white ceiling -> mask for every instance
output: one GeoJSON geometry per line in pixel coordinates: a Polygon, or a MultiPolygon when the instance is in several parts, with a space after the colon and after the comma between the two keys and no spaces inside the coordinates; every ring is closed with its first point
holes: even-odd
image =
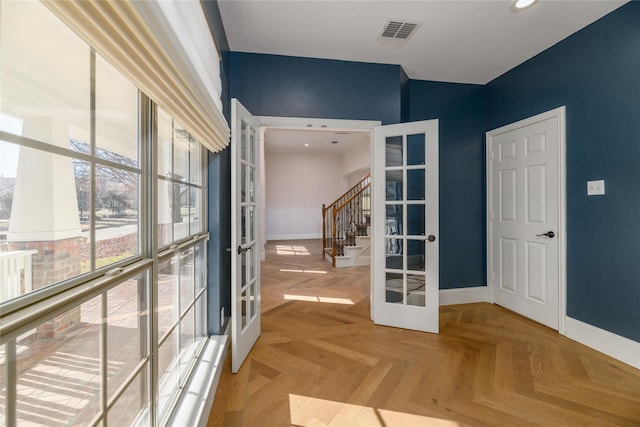
{"type": "Polygon", "coordinates": [[[627,1],[611,0],[542,0],[529,9],[513,13],[512,1],[500,0],[395,1],[347,0],[305,0],[287,1],[265,0],[219,0],[219,6],[231,51],[298,56],[401,65],[410,78],[435,81],[484,84],[490,81],[622,5],[627,1]],[[389,18],[423,22],[415,33],[407,42],[381,41],[378,36],[389,18]]]}
{"type": "Polygon", "coordinates": [[[313,129],[267,128],[265,134],[265,151],[270,152],[292,152],[309,153],[340,154],[359,145],[368,145],[370,140],[370,132],[366,131],[350,131],[327,129],[313,129]]]}

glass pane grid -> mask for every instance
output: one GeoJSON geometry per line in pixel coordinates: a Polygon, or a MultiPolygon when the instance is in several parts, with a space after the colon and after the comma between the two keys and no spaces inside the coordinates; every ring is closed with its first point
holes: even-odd
{"type": "MultiPolygon", "coordinates": [[[[0,167],[0,256],[18,256],[23,267],[15,274],[19,277],[9,298],[3,280],[0,304],[10,299],[19,314],[23,295],[50,286],[73,280],[78,289],[89,289],[100,272],[118,265],[124,269],[123,279],[110,279],[104,289],[90,289],[97,295],[53,317],[45,314],[16,341],[16,363],[3,365],[0,380],[0,425],[14,417],[19,425],[85,425],[97,422],[112,425],[148,424],[166,418],[187,379],[206,334],[206,245],[200,242],[163,261],[140,236],[157,232],[159,247],[165,247],[207,230],[202,218],[207,203],[204,147],[185,129],[143,95],[129,81],[38,2],[3,2],[0,29],[16,36],[3,41],[2,81],[0,111],[0,128],[10,141],[0,141],[0,167]],[[149,270],[130,278],[126,271],[143,255],[151,253],[157,262],[157,282],[152,284],[149,270]],[[151,176],[151,163],[140,154],[150,151],[156,155],[157,176],[151,176]],[[42,228],[52,211],[60,228],[42,228]],[[156,206],[141,203],[155,189],[156,206]],[[42,113],[38,118],[21,115],[35,107],[42,113]],[[17,388],[9,393],[7,376],[17,379],[17,388]],[[6,405],[6,397],[18,393],[16,405],[6,405]],[[156,110],[156,127],[145,123],[156,110]],[[20,234],[37,233],[39,237],[20,240],[20,234]],[[11,212],[30,212],[17,221],[11,212]],[[149,312],[157,317],[152,334],[149,312]],[[150,295],[152,285],[157,291],[157,305],[150,295]],[[157,402],[156,415],[148,412],[152,402],[157,402]],[[152,335],[161,339],[151,347],[152,335]],[[30,65],[34,60],[44,66],[35,68],[30,65]],[[11,63],[12,71],[4,74],[6,65],[11,63]],[[153,139],[155,147],[142,147],[153,139]],[[151,211],[157,212],[157,221],[152,221],[151,211]],[[57,52],[64,52],[63,62],[57,52]],[[152,382],[152,372],[159,376],[152,382]]],[[[250,152],[249,197],[253,198],[255,152],[250,152]]],[[[30,308],[54,293],[33,293],[30,308]]]]}
{"type": "Polygon", "coordinates": [[[426,244],[425,228],[426,224],[425,178],[426,172],[424,148],[425,134],[412,135],[388,137],[386,141],[386,162],[385,173],[386,178],[385,259],[385,282],[386,302],[392,304],[420,306],[425,307],[424,291],[426,244]]]}

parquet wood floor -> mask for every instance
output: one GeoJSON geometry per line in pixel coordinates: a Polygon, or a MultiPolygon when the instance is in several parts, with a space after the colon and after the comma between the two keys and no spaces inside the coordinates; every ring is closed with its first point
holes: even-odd
{"type": "Polygon", "coordinates": [[[208,422],[208,426],[449,426],[640,426],[640,371],[572,341],[552,330],[495,305],[484,303],[440,307],[440,334],[436,335],[373,325],[369,316],[369,267],[333,269],[321,257],[320,241],[269,242],[266,261],[262,265],[262,334],[238,374],[232,375],[227,361],[208,422]]]}

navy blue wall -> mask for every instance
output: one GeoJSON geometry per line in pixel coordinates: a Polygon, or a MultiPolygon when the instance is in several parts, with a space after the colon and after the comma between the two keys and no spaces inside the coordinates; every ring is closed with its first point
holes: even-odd
{"type": "Polygon", "coordinates": [[[487,85],[487,131],[562,105],[567,106],[567,314],[571,317],[640,342],[640,186],[640,2],[630,2],[617,10],[493,81],[487,85]],[[606,196],[586,196],[586,181],[603,178],[606,182],[606,196]]]}
{"type": "Polygon", "coordinates": [[[398,123],[401,119],[401,92],[400,88],[401,66],[270,55],[231,52],[230,63],[230,93],[232,98],[237,98],[254,115],[337,119],[378,120],[384,123],[398,123]]]}
{"type": "Polygon", "coordinates": [[[410,80],[407,74],[401,69],[400,89],[401,91],[401,122],[407,122],[411,121],[410,114],[410,80]]]}
{"type": "Polygon", "coordinates": [[[484,87],[479,85],[459,84],[412,80],[409,82],[410,110],[410,121],[439,119],[439,143],[440,245],[440,288],[445,289],[486,285],[486,228],[484,146],[484,87]]]}
{"type": "MultiPolygon", "coordinates": [[[[212,335],[220,335],[224,329],[220,314],[223,307],[227,320],[231,313],[231,274],[230,269],[231,255],[227,250],[231,245],[230,188],[231,184],[230,167],[230,147],[219,153],[208,153],[208,228],[210,232],[210,237],[208,248],[208,333],[212,335]]],[[[203,1],[210,26],[216,40],[221,57],[221,73],[223,112],[228,123],[230,119],[229,76],[229,47],[218,6],[217,1],[203,1]]]]}

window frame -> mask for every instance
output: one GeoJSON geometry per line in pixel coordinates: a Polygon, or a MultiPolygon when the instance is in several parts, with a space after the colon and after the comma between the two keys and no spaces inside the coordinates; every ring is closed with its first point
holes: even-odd
{"type": "MultiPolygon", "coordinates": [[[[191,170],[194,164],[189,154],[189,178],[180,184],[200,189],[201,196],[197,201],[200,206],[200,231],[192,233],[190,228],[187,236],[162,247],[158,247],[158,216],[157,212],[158,162],[157,142],[158,134],[157,105],[138,88],[137,122],[138,169],[96,156],[96,107],[95,74],[96,52],[90,47],[91,85],[90,154],[80,152],[0,130],[0,139],[12,144],[70,158],[88,162],[91,170],[91,182],[90,271],[57,283],[50,284],[42,288],[0,304],[0,348],[6,346],[6,418],[8,425],[16,424],[17,416],[16,406],[17,362],[16,347],[19,336],[39,324],[101,295],[106,304],[107,292],[139,274],[147,275],[145,304],[149,312],[145,333],[140,344],[146,349],[146,355],[117,387],[111,396],[107,396],[106,367],[108,360],[105,332],[101,332],[102,347],[100,351],[103,376],[100,385],[101,401],[99,413],[92,421],[93,425],[105,425],[110,409],[147,368],[150,375],[145,380],[149,392],[147,413],[141,412],[151,425],[165,425],[171,418],[182,397],[181,393],[194,371],[198,358],[207,344],[207,295],[209,291],[207,283],[208,217],[208,182],[207,153],[203,144],[196,140],[199,160],[195,166],[200,168],[200,183],[192,183],[191,170]],[[100,165],[138,174],[138,254],[99,268],[95,268],[96,257],[95,232],[96,181],[95,172],[100,165]],[[194,251],[193,282],[193,298],[183,311],[179,306],[177,323],[161,338],[158,332],[158,285],[159,262],[178,256],[186,250],[194,251]],[[184,375],[180,374],[177,392],[172,396],[164,416],[158,413],[159,384],[158,349],[173,331],[180,331],[182,321],[192,311],[194,319],[194,351],[189,358],[184,375]],[[201,263],[203,284],[197,285],[198,271],[196,259],[196,247],[202,244],[201,263]],[[203,304],[201,324],[197,323],[198,304],[203,304]],[[198,339],[198,330],[203,331],[203,336],[198,339]]],[[[178,340],[178,359],[180,359],[180,345],[178,340]]],[[[102,317],[105,324],[109,317],[102,317]]]]}

